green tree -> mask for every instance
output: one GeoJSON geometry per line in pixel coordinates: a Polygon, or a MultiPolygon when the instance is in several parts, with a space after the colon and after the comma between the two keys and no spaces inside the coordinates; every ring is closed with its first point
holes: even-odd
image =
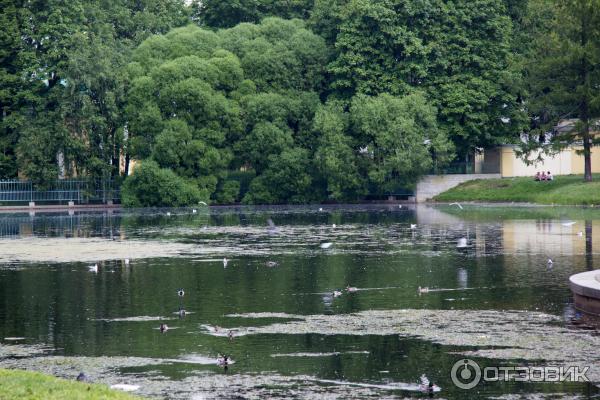
{"type": "MultiPolygon", "coordinates": [[[[512,23],[502,0],[405,1],[395,0],[349,0],[347,4],[337,8],[341,23],[335,35],[336,55],[328,70],[333,74],[332,91],[334,96],[348,99],[357,94],[375,95],[379,94],[406,95],[418,87],[439,110],[438,118],[441,128],[446,130],[463,156],[478,147],[492,145],[514,137],[514,133],[520,129],[520,108],[512,82],[516,79],[508,67],[511,61],[510,48],[512,36],[512,23]]],[[[337,2],[331,0],[333,11],[337,2]]]]}
{"type": "Polygon", "coordinates": [[[434,157],[437,162],[444,163],[453,155],[452,147],[443,130],[438,127],[435,108],[429,104],[420,92],[400,98],[385,94],[374,97],[359,95],[353,99],[350,110],[352,129],[355,139],[360,145],[360,152],[363,160],[362,164],[366,166],[366,174],[371,184],[375,185],[379,193],[392,192],[400,187],[412,184],[432,167],[434,157]]]}
{"type": "Polygon", "coordinates": [[[600,145],[600,137],[593,137],[591,132],[592,124],[600,115],[600,67],[600,0],[538,0],[531,3],[531,19],[542,11],[546,16],[542,24],[532,24],[534,41],[526,69],[529,86],[529,99],[528,108],[532,116],[531,141],[524,146],[524,155],[529,158],[531,150],[542,149],[545,154],[552,154],[572,144],[582,143],[584,160],[584,180],[592,181],[591,166],[591,150],[593,146],[600,145]],[[570,131],[547,133],[562,118],[578,118],[579,122],[570,131]]]}
{"type": "Polygon", "coordinates": [[[132,207],[171,207],[188,206],[196,204],[200,201],[207,201],[207,197],[202,197],[201,193],[196,185],[182,178],[169,169],[161,168],[154,162],[149,160],[143,162],[140,166],[136,167],[133,174],[126,180],[122,187],[122,202],[125,206],[132,207]]]}
{"type": "Polygon", "coordinates": [[[214,0],[193,1],[194,17],[202,24],[216,28],[225,28],[232,27],[241,23],[259,23],[263,18],[271,16],[288,19],[295,18],[300,18],[304,19],[308,18],[311,9],[313,5],[313,0],[230,0],[226,1],[214,0]]]}
{"type": "Polygon", "coordinates": [[[349,114],[345,112],[341,103],[332,101],[320,108],[315,116],[314,123],[314,130],[319,133],[320,138],[315,157],[316,168],[325,184],[328,198],[337,201],[358,200],[368,193],[367,180],[361,176],[359,168],[359,154],[352,138],[348,133],[350,122],[349,114]]]}

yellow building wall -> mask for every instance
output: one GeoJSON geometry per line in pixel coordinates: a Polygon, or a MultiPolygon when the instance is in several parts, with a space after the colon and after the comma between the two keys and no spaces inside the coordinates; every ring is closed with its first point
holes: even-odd
{"type": "MultiPolygon", "coordinates": [[[[534,176],[539,171],[550,171],[555,175],[565,175],[572,174],[572,165],[573,165],[571,149],[567,149],[553,156],[543,156],[543,162],[528,165],[516,155],[515,150],[516,146],[510,145],[502,146],[501,159],[501,171],[502,177],[534,176]]],[[[539,153],[533,153],[530,158],[535,159],[539,153]]]]}
{"type": "MultiPolygon", "coordinates": [[[[572,174],[584,174],[584,156],[576,153],[577,150],[581,150],[584,148],[581,146],[577,146],[572,148],[572,164],[571,166],[572,174]]],[[[592,154],[591,158],[592,166],[592,173],[600,173],[600,148],[596,147],[592,147],[592,154]]]]}
{"type": "Polygon", "coordinates": [[[513,166],[514,162],[513,160],[516,156],[512,147],[502,147],[500,152],[501,156],[501,173],[502,177],[510,177],[514,176],[513,173],[513,166]]]}

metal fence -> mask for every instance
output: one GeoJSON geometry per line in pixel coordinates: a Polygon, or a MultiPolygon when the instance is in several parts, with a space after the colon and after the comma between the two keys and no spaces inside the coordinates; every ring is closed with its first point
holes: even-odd
{"type": "Polygon", "coordinates": [[[12,180],[0,180],[0,203],[11,202],[11,203],[22,202],[58,203],[72,201],[76,203],[96,203],[100,202],[105,203],[109,201],[117,202],[120,198],[120,190],[114,181],[77,180],[69,179],[55,181],[43,188],[36,188],[34,184],[30,181],[12,180]]]}

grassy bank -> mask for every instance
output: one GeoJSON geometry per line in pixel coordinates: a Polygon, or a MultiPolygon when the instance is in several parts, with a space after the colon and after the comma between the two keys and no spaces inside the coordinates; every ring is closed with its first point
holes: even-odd
{"type": "Polygon", "coordinates": [[[16,370],[12,370],[0,369],[0,399],[5,400],[15,400],[19,399],[42,400],[85,399],[96,400],[139,400],[140,398],[110,389],[104,385],[86,383],[61,379],[35,372],[16,370]]]}
{"type": "Polygon", "coordinates": [[[435,197],[434,200],[446,202],[459,201],[506,202],[524,202],[542,204],[580,205],[600,205],[600,175],[594,175],[594,181],[590,183],[583,182],[583,175],[570,175],[568,176],[556,176],[553,181],[543,182],[536,182],[530,177],[506,178],[501,179],[477,180],[466,182],[435,197]]]}

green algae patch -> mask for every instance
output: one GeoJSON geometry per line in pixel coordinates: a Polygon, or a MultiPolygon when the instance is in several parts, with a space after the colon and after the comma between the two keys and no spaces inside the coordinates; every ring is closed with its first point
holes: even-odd
{"type": "Polygon", "coordinates": [[[0,369],[0,398],[4,400],[21,399],[59,400],[68,399],[87,399],[92,400],[96,399],[109,400],[131,400],[140,399],[142,398],[113,390],[103,385],[74,381],[69,381],[40,373],[27,371],[0,369]]]}

